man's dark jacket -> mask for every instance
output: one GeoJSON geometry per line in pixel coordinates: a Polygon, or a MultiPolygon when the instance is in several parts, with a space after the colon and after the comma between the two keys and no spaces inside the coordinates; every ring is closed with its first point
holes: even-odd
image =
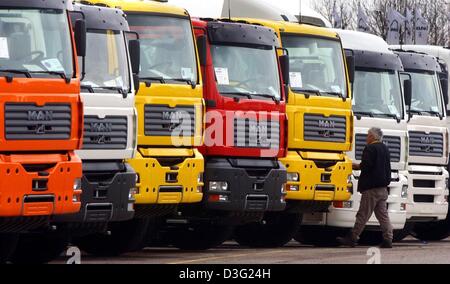
{"type": "Polygon", "coordinates": [[[387,146],[380,142],[376,142],[366,147],[363,153],[361,167],[361,173],[358,184],[358,191],[362,193],[369,190],[378,188],[387,187],[391,184],[391,170],[390,155],[389,150],[387,146]]]}

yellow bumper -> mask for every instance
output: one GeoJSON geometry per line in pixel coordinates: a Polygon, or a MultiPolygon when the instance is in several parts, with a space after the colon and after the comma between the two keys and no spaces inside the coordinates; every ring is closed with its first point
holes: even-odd
{"type": "Polygon", "coordinates": [[[351,184],[348,183],[352,172],[352,162],[345,154],[321,153],[300,153],[293,151],[289,151],[287,157],[280,160],[286,167],[288,173],[297,173],[299,176],[299,181],[288,181],[286,188],[287,192],[286,200],[299,201],[321,201],[319,202],[348,201],[351,197],[351,184]],[[330,167],[323,167],[328,164],[330,167]]]}
{"type": "Polygon", "coordinates": [[[196,203],[201,202],[203,195],[203,187],[204,159],[200,152],[194,149],[139,149],[135,158],[127,161],[139,175],[139,180],[137,184],[136,204],[146,205],[155,204],[177,204],[196,203]],[[176,162],[166,162],[172,159],[176,162]],[[164,164],[170,163],[169,166],[164,164]]]}

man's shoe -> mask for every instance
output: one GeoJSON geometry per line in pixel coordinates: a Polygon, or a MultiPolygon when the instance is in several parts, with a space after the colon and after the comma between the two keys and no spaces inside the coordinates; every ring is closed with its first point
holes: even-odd
{"type": "Polygon", "coordinates": [[[384,240],[380,246],[380,248],[385,249],[391,249],[393,248],[392,241],[393,240],[384,240]]]}
{"type": "Polygon", "coordinates": [[[339,237],[336,239],[338,243],[342,246],[347,246],[352,248],[356,247],[357,243],[351,236],[346,236],[348,237],[339,237]]]}

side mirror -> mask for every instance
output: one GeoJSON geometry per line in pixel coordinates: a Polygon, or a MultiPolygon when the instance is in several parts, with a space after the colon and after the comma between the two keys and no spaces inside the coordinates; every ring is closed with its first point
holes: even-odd
{"type": "Polygon", "coordinates": [[[130,40],[129,42],[129,46],[130,58],[132,69],[132,73],[137,75],[140,71],[140,41],[138,40],[130,40]]]}
{"type": "Polygon", "coordinates": [[[289,85],[290,83],[290,67],[289,56],[287,55],[282,55],[278,58],[280,58],[280,64],[282,73],[282,77],[285,85],[289,85]]]}
{"type": "Polygon", "coordinates": [[[412,82],[409,78],[408,80],[404,80],[404,92],[405,104],[409,107],[411,106],[412,100],[412,82]]]}
{"type": "Polygon", "coordinates": [[[449,85],[448,80],[447,78],[443,78],[440,80],[443,96],[446,107],[449,103],[449,94],[448,89],[449,85]]]}
{"type": "Polygon", "coordinates": [[[207,62],[207,37],[204,35],[197,37],[197,46],[199,57],[200,65],[202,66],[206,66],[207,62]]]}
{"type": "Polygon", "coordinates": [[[355,80],[355,73],[356,65],[354,56],[347,56],[346,58],[348,73],[350,83],[353,84],[355,80]]]}
{"type": "Polygon", "coordinates": [[[135,91],[137,94],[140,88],[140,78],[138,74],[133,74],[133,82],[135,91]]]}
{"type": "Polygon", "coordinates": [[[74,34],[76,43],[76,46],[77,56],[81,57],[85,57],[86,56],[87,36],[87,31],[86,24],[85,20],[80,19],[75,22],[74,34]]]}

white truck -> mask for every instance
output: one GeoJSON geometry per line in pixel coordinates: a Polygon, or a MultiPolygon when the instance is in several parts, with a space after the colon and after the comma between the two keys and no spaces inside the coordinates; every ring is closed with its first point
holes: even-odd
{"type": "MultiPolygon", "coordinates": [[[[403,173],[406,169],[407,163],[407,114],[405,105],[409,99],[404,99],[402,87],[400,81],[400,74],[403,70],[402,62],[397,55],[390,51],[387,43],[381,38],[365,33],[342,30],[336,30],[342,39],[343,45],[349,58],[353,58],[349,64],[354,64],[356,69],[353,88],[354,134],[354,148],[350,155],[355,162],[360,162],[366,143],[367,132],[372,127],[380,127],[384,133],[383,142],[388,146],[391,153],[392,171],[392,182],[389,188],[388,210],[392,225],[397,232],[403,230],[406,222],[407,180],[403,173]]],[[[302,226],[296,240],[307,244],[324,245],[331,245],[336,244],[336,237],[344,235],[354,226],[357,212],[359,208],[361,196],[357,191],[360,172],[354,171],[352,179],[354,193],[350,202],[335,202],[329,209],[328,213],[305,214],[302,226]]],[[[382,239],[378,221],[372,216],[364,233],[361,237],[361,241],[374,244],[381,243],[382,239]]],[[[405,88],[405,97],[411,97],[410,86],[405,88]]]]}
{"type": "Polygon", "coordinates": [[[408,186],[407,225],[402,237],[406,237],[410,233],[418,239],[430,241],[446,239],[450,234],[445,221],[448,211],[448,184],[449,174],[447,170],[448,160],[448,142],[447,115],[445,105],[447,101],[444,97],[440,82],[440,76],[443,70],[436,57],[414,51],[410,51],[408,47],[395,47],[395,51],[400,57],[407,73],[406,79],[412,79],[412,103],[408,113],[409,149],[408,170],[405,174],[408,178],[408,186]]]}

